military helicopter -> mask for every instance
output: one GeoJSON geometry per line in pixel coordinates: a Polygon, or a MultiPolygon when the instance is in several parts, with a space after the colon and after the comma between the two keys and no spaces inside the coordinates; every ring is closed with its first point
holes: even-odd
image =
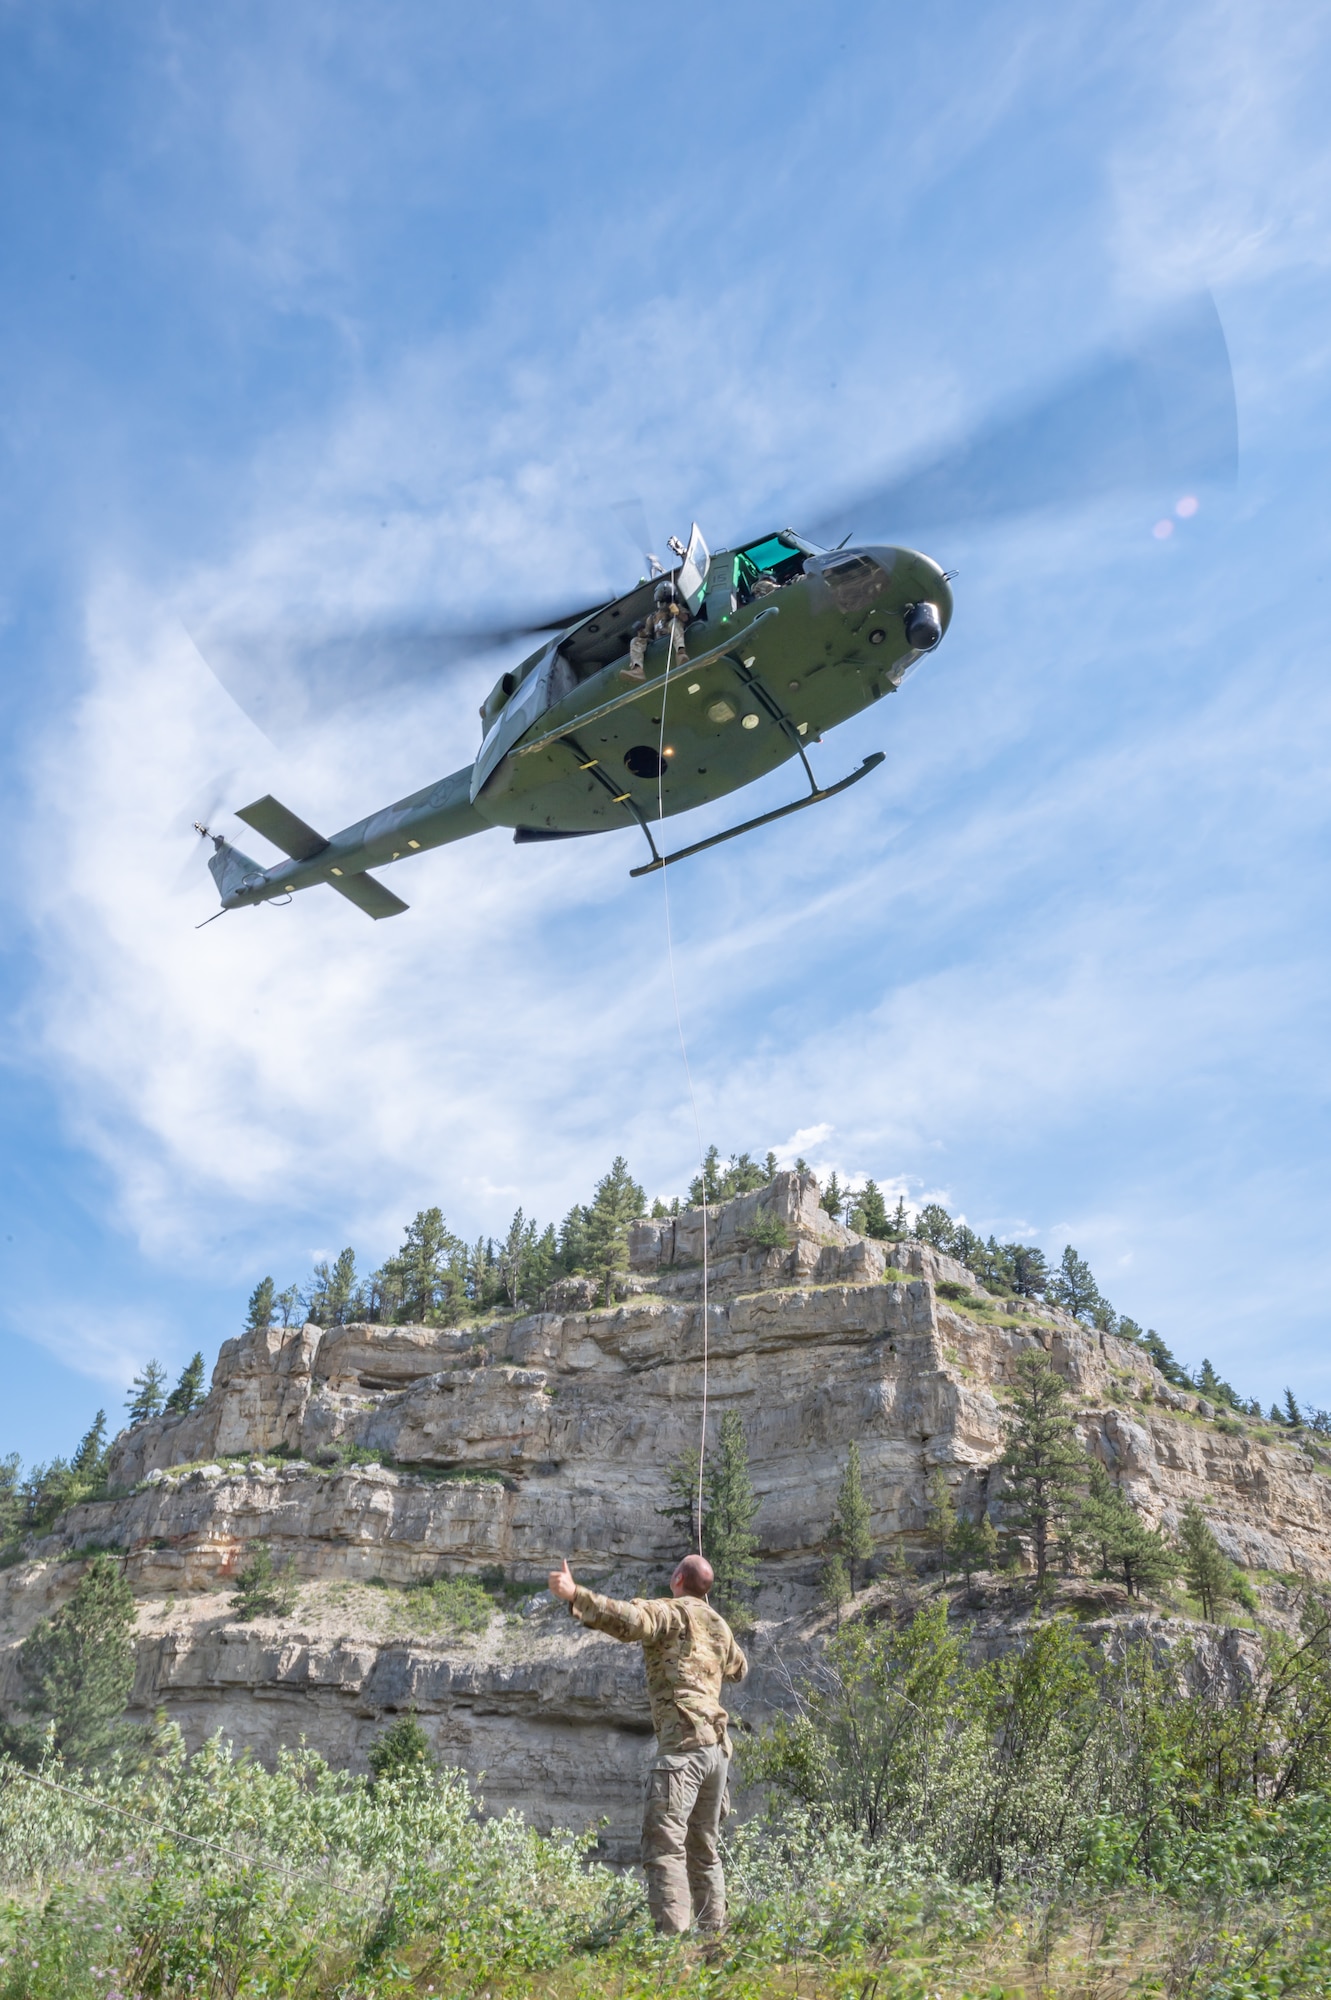
{"type": "MultiPolygon", "coordinates": [[[[369,870],[498,827],[525,845],[637,827],[649,853],[629,874],[642,877],[841,794],[885,761],[878,750],[833,783],[819,783],[807,753],[829,730],[894,693],[940,644],[953,618],[951,576],[931,556],[889,540],[843,538],[835,548],[783,527],[710,551],[696,523],[686,544],[672,538],[673,568],[648,559],[648,574],[622,595],[526,628],[541,643],[498,679],[481,706],[483,738],[474,762],[326,838],[270,794],[236,814],[287,858],[266,867],[200,822],[223,912],[283,899],[325,884],[375,920],[397,915],[409,907],[369,870]],[[809,789],[788,803],[664,854],[652,826],[733,792],[798,758],[809,789]]],[[[867,519],[947,523],[986,520],[1135,487],[1188,487],[1233,476],[1237,447],[1232,379],[1222,330],[1208,294],[1169,313],[1129,348],[1096,360],[1043,396],[838,511],[867,519]]],[[[476,647],[516,636],[507,626],[472,638],[476,647]]]]}

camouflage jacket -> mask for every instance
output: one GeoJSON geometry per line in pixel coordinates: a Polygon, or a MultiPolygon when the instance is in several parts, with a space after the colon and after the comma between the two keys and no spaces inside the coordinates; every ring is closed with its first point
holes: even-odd
{"type": "Polygon", "coordinates": [[[723,1681],[744,1679],[748,1663],[724,1618],[705,1602],[695,1597],[623,1601],[607,1598],[579,1586],[569,1608],[573,1616],[586,1626],[627,1643],[639,1643],[643,1647],[649,1701],[660,1752],[669,1754],[724,1743],[729,1747],[728,1716],[719,1699],[723,1681]]]}

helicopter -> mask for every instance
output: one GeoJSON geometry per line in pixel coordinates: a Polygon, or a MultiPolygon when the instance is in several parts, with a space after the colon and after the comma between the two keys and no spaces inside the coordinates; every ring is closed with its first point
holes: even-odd
{"type": "MultiPolygon", "coordinates": [[[[517,666],[504,670],[481,705],[482,740],[474,762],[326,837],[269,793],[236,813],[286,858],[267,867],[198,820],[195,829],[214,845],[208,864],[225,912],[286,899],[307,888],[326,885],[376,921],[403,913],[409,906],[369,871],[496,828],[522,846],[637,827],[649,854],[629,875],[643,877],[842,794],[885,762],[878,750],[833,783],[819,783],[807,753],[833,728],[894,694],[943,641],[953,618],[952,575],[928,554],[894,540],[845,536],[834,548],[789,528],[771,529],[710,551],[696,522],[686,544],[672,537],[673,568],[648,557],[647,574],[625,593],[525,627],[540,642],[517,666]],[[652,827],[738,790],[798,759],[808,788],[792,801],[669,852],[661,852],[652,827]]],[[[1238,448],[1233,385],[1222,328],[1208,293],[1163,316],[1132,346],[1097,359],[1045,394],[837,511],[927,525],[992,519],[1171,481],[1174,488],[1233,478],[1238,448]]],[[[524,627],[468,636],[480,646],[513,639],[524,627]]]]}

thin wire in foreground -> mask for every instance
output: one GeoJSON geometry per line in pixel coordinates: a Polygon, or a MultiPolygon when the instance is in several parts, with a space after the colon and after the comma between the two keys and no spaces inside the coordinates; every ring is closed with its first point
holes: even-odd
{"type": "MultiPolygon", "coordinates": [[[[674,961],[667,866],[661,868],[667,953],[675,1018],[695,1130],[702,1190],[703,1231],[702,1288],[702,1400],[697,1488],[694,1508],[697,1551],[702,1555],[703,1491],[707,1433],[709,1380],[709,1208],[706,1163],[700,1122],[681,1014],[674,961]]],[[[661,710],[658,746],[658,825],[664,821],[663,791],[666,705],[678,623],[672,619],[667,643],[666,672],[661,691],[661,710]]]]}

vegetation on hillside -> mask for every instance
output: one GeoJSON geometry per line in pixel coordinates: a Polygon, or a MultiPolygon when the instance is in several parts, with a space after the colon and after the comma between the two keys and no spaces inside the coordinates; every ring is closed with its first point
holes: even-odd
{"type": "Polygon", "coordinates": [[[0,1994],[7,2000],[197,2000],[200,1995],[374,2000],[431,1994],[794,1996],[1162,1992],[1232,2000],[1324,1993],[1331,1973],[1331,1616],[1310,1597],[1297,1635],[1266,1637],[1251,1675],[1204,1646],[1163,1661],[1145,1644],[1112,1661],[1060,1618],[1001,1661],[969,1666],[940,1599],[903,1621],[845,1623],[781,1720],[744,1743],[744,1777],[765,1787],[768,1805],[728,1835],[731,1927],[709,1946],[652,1937],[636,1880],[594,1863],[594,1832],[539,1836],[514,1815],[484,1819],[462,1774],[438,1767],[419,1717],[398,1716],[371,1747],[367,1777],[333,1771],[309,1749],[284,1750],[270,1773],[215,1739],[190,1756],[171,1726],[91,1768],[50,1756],[34,1771],[0,1759],[0,1994]]]}

